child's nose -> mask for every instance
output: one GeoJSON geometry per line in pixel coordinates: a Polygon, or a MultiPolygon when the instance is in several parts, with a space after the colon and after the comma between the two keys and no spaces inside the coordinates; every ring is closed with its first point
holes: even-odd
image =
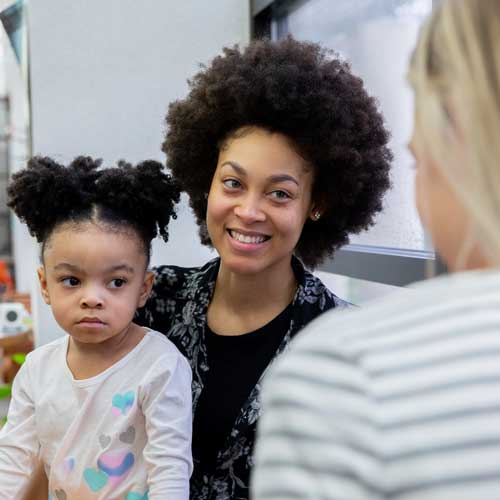
{"type": "Polygon", "coordinates": [[[94,309],[103,307],[103,301],[96,287],[87,287],[84,291],[84,293],[81,298],[80,302],[80,306],[84,308],[90,308],[94,309]]]}

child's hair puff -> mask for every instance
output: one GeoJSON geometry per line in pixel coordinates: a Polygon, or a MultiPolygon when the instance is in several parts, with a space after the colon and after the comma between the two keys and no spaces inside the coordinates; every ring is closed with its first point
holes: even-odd
{"type": "Polygon", "coordinates": [[[151,240],[159,234],[166,242],[168,238],[168,224],[171,218],[176,218],[174,207],[180,197],[179,190],[171,176],[165,173],[162,164],[151,159],[134,166],[122,160],[116,168],[101,168],[101,160],[83,156],[77,157],[66,167],[47,157],[36,156],[29,160],[26,168],[14,174],[8,188],[8,205],[22,221],[26,223],[30,232],[42,245],[42,254],[44,245],[56,227],[65,223],[79,223],[87,221],[98,221],[121,228],[130,226],[137,232],[143,243],[149,261],[151,240]]]}

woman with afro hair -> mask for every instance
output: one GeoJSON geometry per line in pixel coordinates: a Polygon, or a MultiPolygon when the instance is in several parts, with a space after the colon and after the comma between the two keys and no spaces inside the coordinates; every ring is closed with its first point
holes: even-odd
{"type": "Polygon", "coordinates": [[[326,310],[347,306],[303,267],[314,268],[354,234],[370,226],[381,207],[382,196],[388,187],[391,153],[387,147],[388,135],[374,99],[365,92],[362,80],[352,74],[348,63],[316,44],[287,39],[280,41],[254,41],[246,49],[228,48],[191,79],[189,96],[171,104],[166,120],[167,132],[163,147],[174,179],[187,194],[200,229],[201,242],[214,247],[220,256],[199,268],[157,267],[152,296],[139,313],[139,322],[166,333],[189,360],[193,371],[193,445],[194,471],[191,480],[191,499],[249,499],[249,484],[256,422],[260,414],[260,386],[268,367],[302,327],[326,310]]]}

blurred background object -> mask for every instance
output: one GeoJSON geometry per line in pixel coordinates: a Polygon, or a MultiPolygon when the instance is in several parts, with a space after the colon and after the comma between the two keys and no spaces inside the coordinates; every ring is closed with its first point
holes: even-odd
{"type": "Polygon", "coordinates": [[[1,259],[0,260],[0,300],[5,294],[13,292],[14,287],[14,283],[9,269],[6,261],[1,259]]]}
{"type": "Polygon", "coordinates": [[[20,294],[10,290],[2,294],[2,302],[0,302],[0,428],[3,424],[7,415],[11,386],[14,378],[25,359],[27,353],[33,349],[32,321],[30,311],[30,298],[28,294],[20,294]]]}
{"type": "Polygon", "coordinates": [[[23,334],[30,330],[32,323],[30,314],[23,303],[19,302],[4,302],[0,304],[0,340],[6,337],[10,337],[23,334]]]}

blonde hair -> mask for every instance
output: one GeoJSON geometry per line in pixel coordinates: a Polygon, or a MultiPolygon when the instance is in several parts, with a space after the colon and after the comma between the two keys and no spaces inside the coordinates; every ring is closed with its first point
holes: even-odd
{"type": "Polygon", "coordinates": [[[474,244],[479,244],[483,254],[493,263],[500,266],[500,0],[445,0],[434,12],[423,27],[410,65],[409,78],[415,90],[416,129],[418,138],[454,191],[469,216],[472,228],[469,240],[463,244],[469,251],[474,244]]]}

